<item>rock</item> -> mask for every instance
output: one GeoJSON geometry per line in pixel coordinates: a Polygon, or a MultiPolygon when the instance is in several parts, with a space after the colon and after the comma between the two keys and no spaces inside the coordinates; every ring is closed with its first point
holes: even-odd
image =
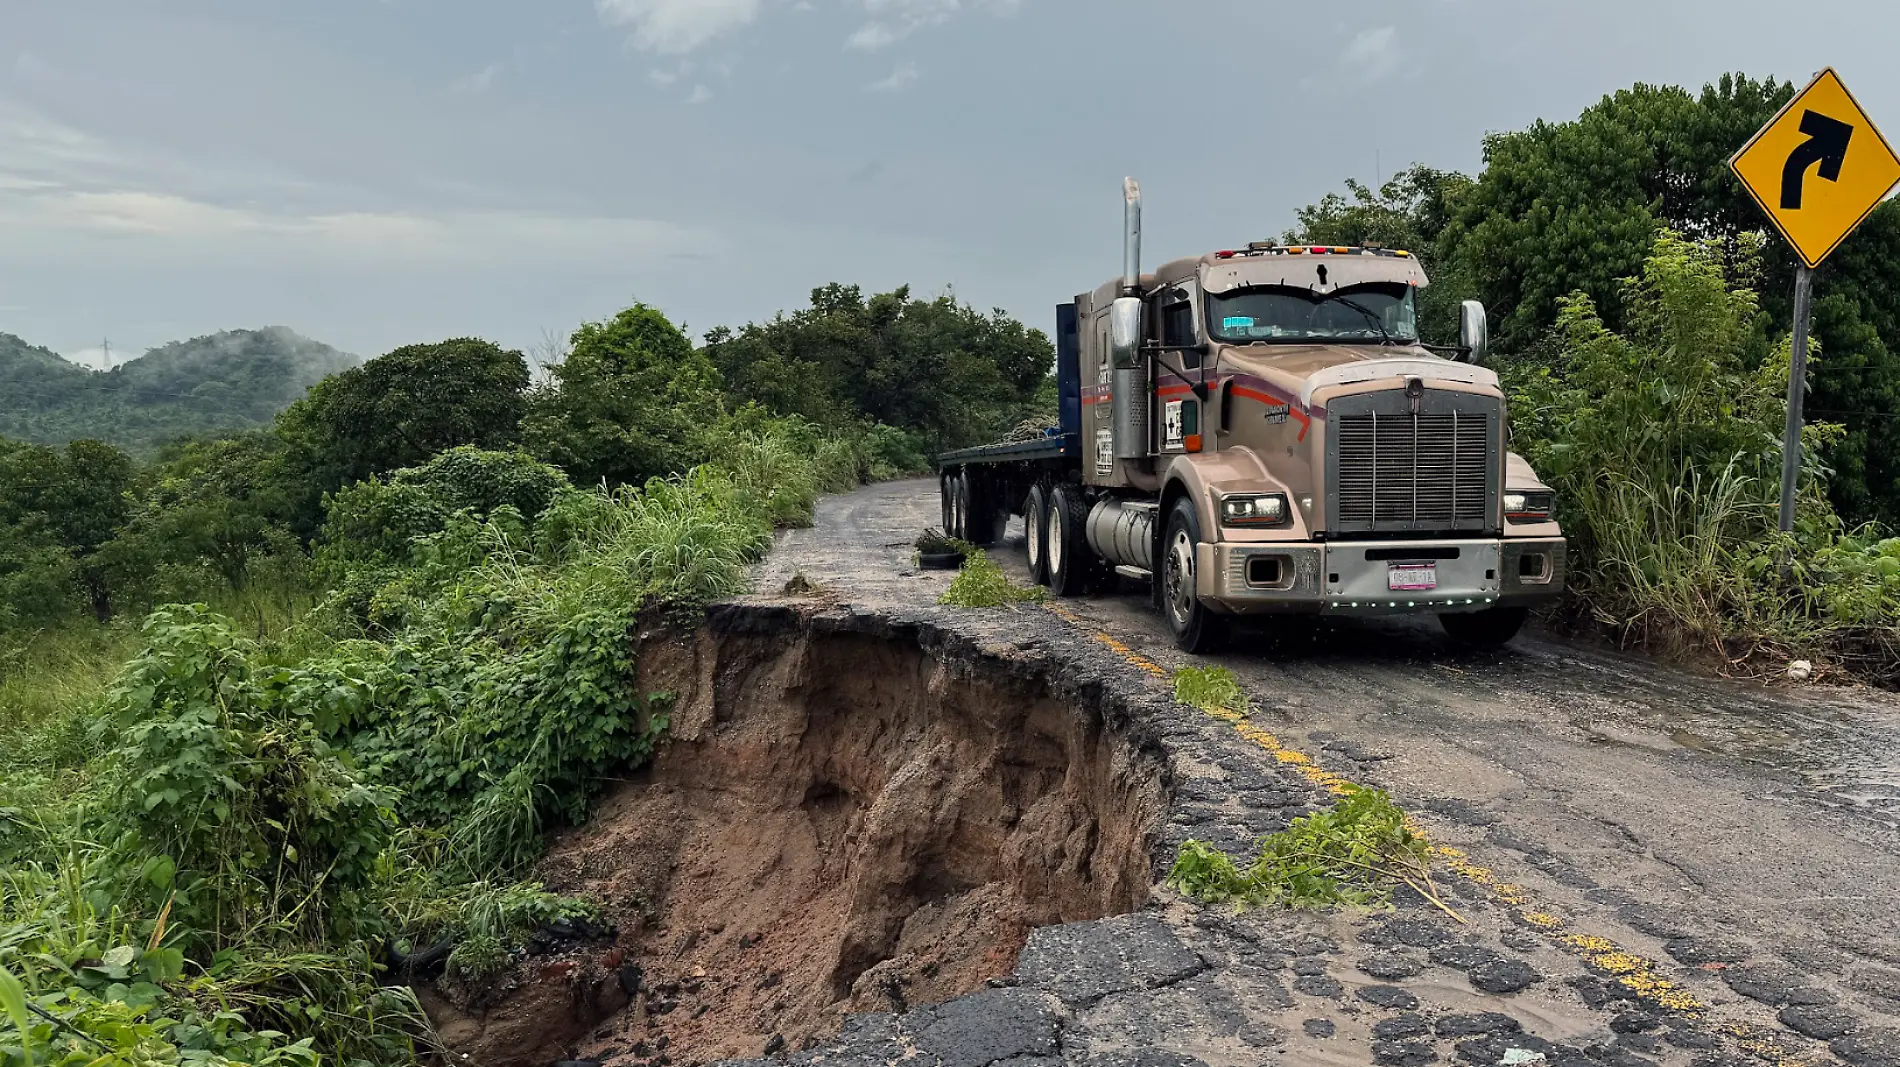
{"type": "Polygon", "coordinates": [[[1612,1018],[1609,1025],[1612,1031],[1619,1034],[1632,1034],[1645,1033],[1659,1028],[1662,1024],[1661,1018],[1650,1012],[1635,1010],[1624,1012],[1612,1018]]]}
{"type": "Polygon", "coordinates": [[[1270,1025],[1259,1023],[1250,1023],[1241,1027],[1237,1033],[1240,1040],[1253,1047],[1264,1048],[1279,1046],[1285,1042],[1285,1034],[1277,1028],[1270,1025]]]}
{"type": "Polygon", "coordinates": [[[1832,1005],[1792,1005],[1781,1010],[1778,1017],[1783,1024],[1806,1036],[1825,1041],[1845,1036],[1857,1028],[1859,1024],[1858,1018],[1846,1010],[1832,1005]]]}
{"type": "Polygon", "coordinates": [[[1458,1058],[1465,1062],[1490,1067],[1508,1062],[1541,1067],[1549,1062],[1557,1047],[1541,1038],[1520,1034],[1493,1033],[1459,1042],[1456,1046],[1458,1058]]]}
{"type": "Polygon", "coordinates": [[[1499,995],[1515,993],[1540,980],[1541,976],[1528,964],[1520,960],[1494,959],[1475,966],[1468,972],[1468,979],[1475,988],[1483,992],[1499,995]]]}
{"type": "Polygon", "coordinates": [[[1381,1067],[1422,1067],[1437,1062],[1439,1056],[1429,1044],[1393,1041],[1376,1041],[1372,1046],[1373,1062],[1381,1067]]]}
{"type": "Polygon", "coordinates": [[[621,988],[630,997],[637,997],[640,993],[643,977],[643,969],[638,963],[628,963],[618,967],[617,976],[621,988]]]}
{"type": "Polygon", "coordinates": [[[1731,989],[1739,995],[1775,1007],[1789,1003],[1789,993],[1803,984],[1805,976],[1795,969],[1774,964],[1748,964],[1724,969],[1720,975],[1731,989]]]}
{"type": "Polygon", "coordinates": [[[1458,970],[1468,970],[1481,964],[1501,958],[1490,950],[1481,946],[1460,943],[1442,945],[1431,949],[1428,956],[1432,963],[1458,970]]]}
{"type": "Polygon", "coordinates": [[[1521,1033],[1522,1024],[1510,1016],[1495,1012],[1448,1014],[1437,1019],[1433,1025],[1434,1032],[1441,1037],[1459,1037],[1498,1033],[1521,1033]]]}
{"type": "Polygon", "coordinates": [[[1180,941],[1171,929],[1152,916],[1138,914],[1040,929],[1032,933],[1022,953],[1016,972],[1022,982],[1048,990],[1070,1005],[1091,1005],[1111,993],[1157,988],[1205,971],[1206,962],[1180,941]]]}
{"type": "Polygon", "coordinates": [[[1431,1029],[1430,1023],[1422,1016],[1415,1013],[1407,1012],[1379,1022],[1372,1028],[1372,1035],[1375,1040],[1391,1040],[1424,1036],[1430,1033],[1431,1029]]]}
{"type": "Polygon", "coordinates": [[[1568,982],[1578,993],[1588,1006],[1594,1010],[1601,1010],[1611,1004],[1631,1000],[1630,992],[1620,984],[1592,975],[1584,975],[1572,979],[1568,982]]]}
{"type": "Polygon", "coordinates": [[[1850,1067],[1900,1067],[1900,1028],[1886,1027],[1863,1030],[1834,1040],[1828,1048],[1850,1067]]]}
{"type": "Polygon", "coordinates": [[[1428,920],[1412,919],[1399,919],[1388,922],[1386,929],[1399,944],[1420,948],[1431,948],[1451,941],[1451,935],[1441,926],[1428,920]]]}
{"type": "Polygon", "coordinates": [[[1336,1032],[1336,1024],[1330,1020],[1314,1018],[1303,1021],[1302,1026],[1303,1032],[1309,1037],[1323,1039],[1332,1038],[1336,1032]]]}
{"type": "Polygon", "coordinates": [[[1053,1056],[1058,1054],[1058,1034],[1063,1020],[1056,999],[1044,993],[1020,988],[996,990],[985,989],[927,1010],[921,1025],[913,1023],[916,1046],[928,1062],[933,1060],[945,1067],[981,1067],[1016,1056],[1053,1056]]]}
{"type": "Polygon", "coordinates": [[[1384,985],[1373,985],[1359,988],[1355,995],[1361,1000],[1379,1007],[1407,1011],[1414,1009],[1419,1005],[1418,998],[1409,992],[1396,986],[1384,985]]]}
{"type": "Polygon", "coordinates": [[[1750,954],[1748,948],[1737,941],[1721,938],[1687,936],[1671,939],[1665,945],[1665,951],[1679,962],[1691,965],[1699,965],[1707,963],[1733,963],[1747,960],[1750,954]]]}
{"type": "Polygon", "coordinates": [[[773,1034],[764,1045],[763,1055],[771,1056],[785,1048],[786,1042],[783,1036],[779,1034],[773,1034]]]}
{"type": "Polygon", "coordinates": [[[1297,978],[1292,984],[1294,990],[1309,996],[1323,998],[1337,998],[1343,995],[1343,985],[1338,980],[1325,975],[1308,975],[1297,978]]]}
{"type": "Polygon", "coordinates": [[[1357,969],[1371,977],[1389,981],[1394,981],[1418,975],[1425,969],[1416,959],[1402,953],[1391,952],[1374,954],[1357,962],[1357,969]]]}
{"type": "Polygon", "coordinates": [[[1789,663],[1786,670],[1787,677],[1792,682],[1801,683],[1810,680],[1813,674],[1813,668],[1811,662],[1806,660],[1794,660],[1789,663]]]}
{"type": "Polygon", "coordinates": [[[1664,1040],[1675,1047],[1692,1050],[1710,1050],[1719,1048],[1720,1040],[1714,1035],[1679,1022],[1671,1023],[1671,1029],[1662,1036],[1664,1040]]]}
{"type": "Polygon", "coordinates": [[[1290,968],[1295,975],[1304,976],[1324,975],[1328,968],[1325,960],[1311,958],[1302,958],[1291,961],[1290,968]]]}

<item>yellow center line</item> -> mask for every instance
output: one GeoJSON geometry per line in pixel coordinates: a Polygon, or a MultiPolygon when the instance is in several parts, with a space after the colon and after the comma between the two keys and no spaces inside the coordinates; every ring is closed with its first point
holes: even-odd
{"type": "MultiPolygon", "coordinates": [[[[1582,961],[1594,971],[1611,978],[1637,998],[1670,1012],[1697,1017],[1708,1010],[1707,1005],[1682,987],[1657,973],[1658,964],[1600,936],[1567,933],[1569,921],[1549,905],[1540,905],[1525,888],[1502,879],[1491,870],[1472,862],[1468,854],[1449,845],[1432,845],[1433,851],[1454,874],[1477,886],[1511,909],[1515,917],[1582,961]]],[[[1234,726],[1236,732],[1318,787],[1334,795],[1345,795],[1358,787],[1355,782],[1320,767],[1310,756],[1285,746],[1274,734],[1248,721],[1245,714],[1218,707],[1207,713],[1234,726]]],[[[1130,665],[1155,678],[1167,679],[1168,671],[1059,604],[1048,603],[1048,610],[1086,633],[1130,665]]],[[[1731,1028],[1749,1051],[1765,1055],[1772,1051],[1777,1062],[1788,1067],[1799,1067],[1801,1061],[1783,1058],[1770,1044],[1752,1032],[1731,1028]]],[[[1407,827],[1429,843],[1429,838],[1407,813],[1407,827]]]]}

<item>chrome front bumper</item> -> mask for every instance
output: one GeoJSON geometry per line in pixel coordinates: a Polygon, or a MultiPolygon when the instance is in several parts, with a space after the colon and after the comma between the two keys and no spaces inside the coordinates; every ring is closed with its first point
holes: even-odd
{"type": "Polygon", "coordinates": [[[1226,543],[1198,545],[1196,565],[1198,594],[1213,608],[1235,614],[1310,613],[1369,615],[1473,612],[1496,606],[1528,605],[1557,597],[1564,589],[1567,544],[1560,538],[1525,540],[1374,541],[1329,543],[1226,543]],[[1393,563],[1431,562],[1437,583],[1431,591],[1394,591],[1388,585],[1393,563]]]}

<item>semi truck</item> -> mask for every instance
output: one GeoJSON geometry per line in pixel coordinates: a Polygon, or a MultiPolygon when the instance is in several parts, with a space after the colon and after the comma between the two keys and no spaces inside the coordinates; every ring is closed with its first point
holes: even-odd
{"type": "Polygon", "coordinates": [[[1418,337],[1418,294],[1430,283],[1419,259],[1407,250],[1260,241],[1141,270],[1141,189],[1132,177],[1125,181],[1123,276],[1055,308],[1058,423],[1041,437],[947,452],[936,457],[945,532],[975,545],[997,544],[1013,515],[1024,519],[1028,566],[1035,580],[1060,597],[1086,596],[1127,580],[1146,582],[1180,649],[1197,654],[1217,647],[1239,617],[1278,615],[1349,616],[1435,615],[1452,639],[1501,646],[1516,636],[1532,607],[1563,592],[1567,544],[1553,512],[1553,492],[1510,446],[1505,400],[1496,372],[1485,367],[1489,326],[1481,303],[1462,303],[1457,345],[1429,348],[1418,337]]]}

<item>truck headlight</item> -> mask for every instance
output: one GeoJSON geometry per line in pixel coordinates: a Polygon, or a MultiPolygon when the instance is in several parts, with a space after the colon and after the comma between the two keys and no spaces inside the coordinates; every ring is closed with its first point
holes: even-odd
{"type": "Polygon", "coordinates": [[[1522,491],[1506,491],[1503,497],[1504,513],[1510,521],[1523,523],[1547,521],[1552,516],[1554,505],[1554,494],[1549,491],[1522,491]]]}
{"type": "Polygon", "coordinates": [[[1289,516],[1287,498],[1281,494],[1226,495],[1220,499],[1220,512],[1223,525],[1242,526],[1272,526],[1284,523],[1289,516]]]}

